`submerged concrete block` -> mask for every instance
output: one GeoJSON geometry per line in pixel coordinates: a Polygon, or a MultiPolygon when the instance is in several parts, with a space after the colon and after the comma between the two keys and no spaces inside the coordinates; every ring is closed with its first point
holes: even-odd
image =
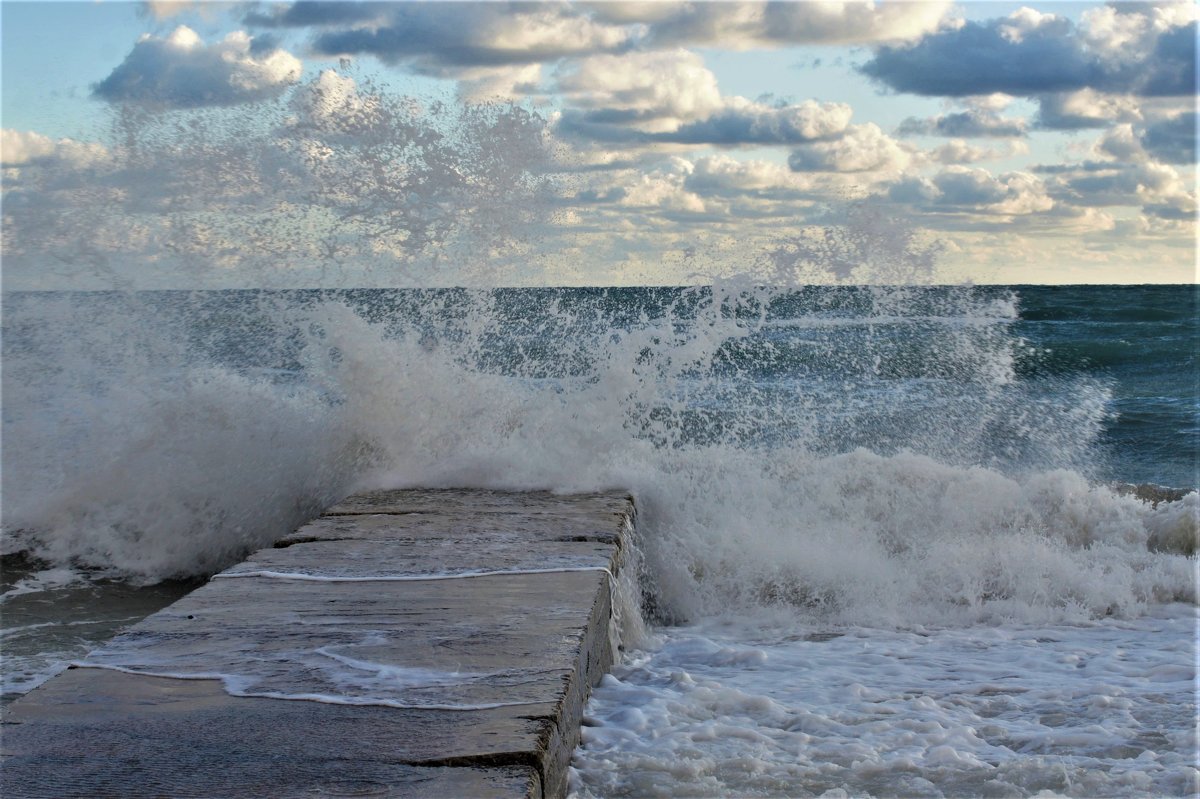
{"type": "Polygon", "coordinates": [[[562,796],[587,692],[610,665],[611,574],[618,568],[622,534],[632,522],[632,502],[621,494],[578,497],[463,491],[380,492],[344,500],[332,510],[358,509],[320,518],[123,633],[85,661],[10,705],[3,720],[1,786],[4,796],[562,796]]]}

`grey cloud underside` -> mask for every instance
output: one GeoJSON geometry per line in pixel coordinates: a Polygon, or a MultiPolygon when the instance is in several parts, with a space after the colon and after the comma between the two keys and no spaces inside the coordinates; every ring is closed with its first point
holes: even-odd
{"type": "Polygon", "coordinates": [[[1004,36],[1004,20],[993,20],[983,23],[967,22],[960,28],[927,36],[910,47],[882,46],[860,71],[894,90],[928,96],[965,96],[1001,92],[1014,95],[1027,96],[1092,88],[1100,91],[1151,96],[1185,96],[1196,92],[1196,23],[1180,26],[1160,35],[1152,52],[1140,59],[1117,62],[1103,59],[1085,47],[1073,25],[1065,20],[1024,32],[1022,37],[1012,38],[1004,36]]]}
{"type": "Polygon", "coordinates": [[[1114,166],[1112,162],[1087,160],[1078,163],[1068,164],[1041,164],[1033,165],[1030,169],[1033,173],[1051,175],[1075,172],[1100,172],[1112,170],[1114,166]]]}
{"type": "Polygon", "coordinates": [[[1164,176],[1142,165],[1113,161],[1085,161],[1078,164],[1064,165],[1039,165],[1032,168],[1034,172],[1048,176],[1046,183],[1047,193],[1059,203],[1078,208],[1096,208],[1130,206],[1141,206],[1143,213],[1169,220],[1195,219],[1194,201],[1180,195],[1163,200],[1146,200],[1139,192],[1144,189],[1156,190],[1163,188],[1164,176]]]}
{"type": "MultiPolygon", "coordinates": [[[[508,49],[461,41],[461,36],[449,26],[393,26],[376,29],[360,29],[325,33],[318,36],[313,45],[315,52],[326,55],[373,55],[389,65],[407,61],[419,69],[435,73],[439,67],[499,67],[540,63],[580,54],[580,48],[547,46],[508,49]]],[[[629,48],[628,46],[588,49],[582,52],[620,53],[629,48]]]]}
{"type": "Polygon", "coordinates": [[[1064,102],[1066,95],[1058,93],[1051,93],[1038,98],[1039,109],[1036,118],[1036,124],[1038,128],[1051,130],[1078,130],[1107,128],[1112,124],[1112,120],[1105,116],[1093,116],[1067,111],[1064,102]]]}
{"type": "Polygon", "coordinates": [[[908,203],[925,203],[932,207],[940,207],[966,211],[981,206],[1000,202],[1008,197],[1009,193],[1004,186],[994,181],[983,179],[976,173],[942,173],[929,180],[911,177],[900,180],[889,189],[888,196],[892,201],[908,203]]]}
{"type": "Polygon", "coordinates": [[[924,135],[963,138],[982,137],[1013,138],[1026,136],[1026,128],[1022,120],[1005,119],[991,115],[984,115],[968,111],[924,119],[910,117],[901,122],[897,129],[897,134],[903,136],[924,135]]]}
{"type": "Polygon", "coordinates": [[[287,28],[361,24],[384,19],[395,4],[383,2],[309,2],[301,0],[288,6],[278,7],[266,12],[256,10],[246,14],[243,20],[245,24],[260,27],[274,27],[287,28]]]}
{"type": "Polygon", "coordinates": [[[279,26],[326,28],[313,39],[313,51],[326,55],[372,55],[389,64],[406,62],[421,71],[436,72],[437,68],[507,66],[541,63],[572,56],[628,51],[632,39],[619,28],[589,26],[589,18],[564,5],[540,3],[412,3],[384,4],[298,3],[262,23],[279,26]],[[496,32],[508,25],[509,44],[496,32]],[[532,32],[541,32],[522,41],[520,36],[532,32]]]}
{"type": "Polygon", "coordinates": [[[1152,203],[1143,206],[1143,211],[1146,213],[1168,221],[1189,222],[1195,220],[1196,216],[1195,210],[1191,209],[1175,207],[1168,204],[1152,203]]]}
{"type": "MultiPolygon", "coordinates": [[[[91,86],[94,97],[115,103],[132,103],[173,108],[199,108],[211,106],[228,106],[276,98],[299,77],[298,73],[287,79],[261,79],[257,82],[234,79],[237,66],[222,58],[216,50],[204,48],[181,53],[160,39],[149,39],[137,43],[124,61],[103,80],[91,86]]],[[[249,52],[253,57],[266,56],[277,50],[273,47],[255,48],[252,41],[249,52]]]]}
{"type": "Polygon", "coordinates": [[[1147,127],[1142,143],[1147,152],[1160,161],[1179,164],[1196,164],[1197,130],[1197,113],[1193,111],[1182,114],[1174,118],[1153,124],[1147,127]]]}
{"type": "Polygon", "coordinates": [[[586,112],[566,110],[558,124],[558,133],[613,144],[643,144],[666,143],[726,146],[755,145],[794,145],[835,139],[837,136],[814,137],[807,135],[782,114],[757,114],[732,111],[720,112],[706,119],[681,125],[677,130],[666,132],[647,132],[628,127],[632,123],[656,117],[654,112],[647,113],[621,109],[600,109],[586,112]]]}

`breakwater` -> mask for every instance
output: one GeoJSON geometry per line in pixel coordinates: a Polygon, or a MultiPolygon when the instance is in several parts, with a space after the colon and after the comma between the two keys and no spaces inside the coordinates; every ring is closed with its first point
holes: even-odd
{"type": "Polygon", "coordinates": [[[587,695],[614,659],[614,589],[633,522],[633,500],[623,493],[571,495],[460,490],[403,490],[357,494],[137,625],[7,708],[3,723],[4,796],[495,796],[562,797],[587,695]]]}

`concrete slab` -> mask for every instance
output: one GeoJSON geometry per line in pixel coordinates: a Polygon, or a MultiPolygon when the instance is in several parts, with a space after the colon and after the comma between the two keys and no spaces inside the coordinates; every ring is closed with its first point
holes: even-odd
{"type": "Polygon", "coordinates": [[[464,514],[476,518],[482,515],[513,513],[529,516],[544,514],[559,514],[567,516],[621,516],[621,507],[630,500],[626,492],[604,492],[589,494],[561,495],[543,491],[519,492],[488,491],[449,489],[402,489],[365,492],[348,497],[325,511],[324,515],[431,513],[450,515],[464,514]]]}
{"type": "Polygon", "coordinates": [[[632,523],[632,502],[620,494],[570,497],[463,491],[377,493],[345,500],[334,508],[366,511],[325,516],[284,539],[282,548],[263,550],[168,608],[142,621],[87,658],[88,668],[73,668],[11,705],[4,719],[0,786],[5,796],[562,796],[586,695],[612,661],[608,625],[611,615],[610,572],[618,567],[622,533],[632,523]],[[527,495],[531,511],[519,510],[527,495]],[[476,497],[481,511],[469,512],[476,497]]]}
{"type": "Polygon", "coordinates": [[[451,719],[443,713],[233,697],[215,680],[163,679],[96,669],[73,669],[61,675],[13,705],[3,727],[3,796],[8,797],[167,797],[319,796],[542,797],[539,764],[529,749],[551,737],[539,721],[496,712],[478,712],[451,719]],[[449,750],[467,740],[478,741],[491,755],[457,767],[432,758],[423,766],[394,743],[420,739],[426,751],[449,750]]]}
{"type": "Polygon", "coordinates": [[[332,514],[321,517],[278,540],[274,546],[283,547],[314,540],[406,540],[465,537],[490,541],[596,541],[604,543],[616,543],[621,534],[620,522],[626,517],[609,513],[591,514],[586,513],[546,512],[524,515],[504,511],[472,513],[458,507],[445,512],[423,511],[369,514],[332,514]]]}
{"type": "MultiPolygon", "coordinates": [[[[262,550],[224,573],[224,578],[265,571],[284,573],[333,576],[344,578],[374,576],[381,577],[459,575],[485,572],[582,568],[611,569],[619,552],[613,543],[588,540],[563,541],[531,536],[484,531],[457,531],[435,535],[407,535],[403,527],[368,528],[376,519],[411,518],[383,516],[336,517],[362,521],[363,532],[390,534],[395,538],[378,537],[308,540],[282,548],[262,550]]],[[[311,535],[314,525],[303,529],[311,535]]]]}

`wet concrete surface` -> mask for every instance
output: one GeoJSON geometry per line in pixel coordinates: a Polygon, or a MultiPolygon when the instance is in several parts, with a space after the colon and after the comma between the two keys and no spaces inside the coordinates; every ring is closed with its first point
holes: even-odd
{"type": "Polygon", "coordinates": [[[378,492],[345,499],[319,518],[126,631],[75,667],[11,704],[4,716],[0,784],[4,797],[140,796],[562,796],[586,695],[611,663],[611,575],[619,565],[623,533],[632,525],[633,502],[621,493],[572,496],[459,490],[378,492]],[[377,670],[371,680],[351,682],[312,653],[349,653],[377,670]],[[390,679],[408,674],[435,675],[437,679],[390,679]]]}

